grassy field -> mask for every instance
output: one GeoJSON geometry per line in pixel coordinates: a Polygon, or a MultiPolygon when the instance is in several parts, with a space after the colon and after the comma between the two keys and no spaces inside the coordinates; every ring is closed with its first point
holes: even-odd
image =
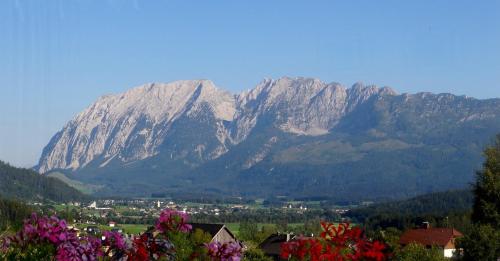
{"type": "MultiPolygon", "coordinates": [[[[146,231],[148,227],[148,225],[140,224],[118,224],[117,223],[116,228],[121,228],[125,234],[140,234],[146,231]]],[[[101,231],[109,231],[113,228],[107,225],[97,225],[101,231]]],[[[75,224],[76,227],[80,229],[84,229],[86,227],[92,225],[84,224],[75,224]]]]}
{"type": "MultiPolygon", "coordinates": [[[[226,227],[228,227],[231,232],[232,232],[237,236],[239,236],[239,231],[240,223],[225,223],[226,227]]],[[[274,225],[276,224],[268,223],[258,223],[257,225],[259,230],[265,225],[274,225]]],[[[302,225],[304,224],[302,223],[289,223],[288,226],[291,227],[302,225]]]]}
{"type": "Polygon", "coordinates": [[[123,229],[124,233],[131,234],[139,234],[146,231],[148,227],[148,225],[140,224],[119,224],[117,226],[123,229]]]}

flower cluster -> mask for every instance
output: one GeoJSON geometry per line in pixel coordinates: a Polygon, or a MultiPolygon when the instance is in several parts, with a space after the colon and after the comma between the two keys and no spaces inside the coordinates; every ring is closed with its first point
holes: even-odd
{"type": "Polygon", "coordinates": [[[97,260],[98,256],[102,256],[101,245],[101,241],[94,237],[87,237],[77,238],[75,234],[71,234],[69,238],[64,242],[60,244],[57,248],[56,260],[93,260],[97,260]]]}
{"type": "Polygon", "coordinates": [[[132,247],[125,252],[128,259],[127,260],[145,261],[150,260],[158,260],[162,258],[166,258],[166,260],[171,260],[167,258],[174,256],[175,250],[172,244],[167,240],[163,239],[159,237],[154,237],[151,233],[146,233],[135,239],[134,239],[132,247]]]}
{"type": "Polygon", "coordinates": [[[327,222],[321,222],[323,230],[319,238],[301,238],[282,244],[281,251],[281,255],[283,259],[294,258],[301,260],[310,260],[314,261],[327,260],[373,260],[378,261],[385,260],[388,256],[383,252],[386,247],[383,243],[377,241],[371,242],[364,237],[362,230],[356,227],[350,228],[349,223],[342,223],[337,226],[327,222]]]}
{"type": "Polygon", "coordinates": [[[55,254],[56,260],[97,260],[97,256],[102,256],[100,240],[90,237],[86,237],[78,238],[75,231],[68,228],[65,221],[61,220],[56,217],[46,217],[48,216],[39,217],[34,212],[29,219],[25,220],[22,228],[15,236],[9,237],[5,240],[3,248],[8,251],[10,249],[15,249],[19,250],[9,253],[13,256],[30,254],[27,250],[39,246],[47,251],[51,249],[55,250],[55,254]]]}
{"type": "Polygon", "coordinates": [[[126,256],[128,248],[124,238],[123,237],[121,233],[117,232],[108,231],[104,231],[103,234],[104,238],[103,245],[106,249],[105,257],[106,256],[111,256],[113,260],[119,260],[123,257],[126,256]]]}
{"type": "Polygon", "coordinates": [[[208,250],[208,254],[211,259],[211,260],[230,261],[240,261],[242,254],[242,249],[240,244],[236,242],[222,244],[219,242],[214,242],[204,245],[206,246],[208,250]]]}
{"type": "Polygon", "coordinates": [[[105,240],[104,244],[112,249],[125,251],[126,247],[127,247],[124,239],[121,233],[117,232],[108,231],[104,231],[103,234],[105,240]]]}
{"type": "Polygon", "coordinates": [[[159,219],[157,221],[155,226],[158,231],[162,233],[175,232],[182,232],[184,233],[189,232],[192,228],[192,226],[188,224],[189,216],[185,213],[176,211],[174,210],[166,209],[161,212],[159,219]]]}
{"type": "MultiPolygon", "coordinates": [[[[78,237],[76,231],[68,228],[65,221],[54,217],[40,217],[35,214],[25,221],[22,228],[16,235],[6,238],[0,242],[0,259],[15,260],[39,260],[76,261],[83,260],[87,261],[98,260],[134,260],[138,261],[157,260],[173,260],[177,253],[173,243],[175,238],[187,238],[185,233],[189,232],[192,228],[188,223],[189,216],[184,213],[166,209],[161,214],[153,229],[131,240],[126,240],[119,232],[103,231],[104,240],[90,236],[78,237]]],[[[203,260],[240,261],[242,254],[242,249],[239,243],[232,243],[222,244],[216,242],[199,246],[205,249],[199,253],[194,253],[194,256],[199,256],[203,260]],[[209,253],[204,255],[205,251],[209,253]]]]}

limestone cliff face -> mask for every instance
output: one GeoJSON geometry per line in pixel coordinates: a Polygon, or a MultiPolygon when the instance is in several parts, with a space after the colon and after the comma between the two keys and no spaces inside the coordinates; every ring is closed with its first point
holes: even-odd
{"type": "MultiPolygon", "coordinates": [[[[266,79],[250,90],[234,95],[218,88],[208,80],[179,81],[166,84],[158,83],[140,86],[121,94],[103,96],[69,122],[51,140],[43,151],[37,168],[42,174],[54,169],[77,170],[87,167],[104,168],[110,164],[124,165],[160,155],[167,160],[177,160],[188,166],[199,166],[229,153],[240,144],[244,143],[252,134],[271,128],[278,130],[284,135],[311,137],[320,137],[332,133],[336,128],[345,132],[364,130],[374,137],[382,138],[389,134],[398,139],[404,137],[416,143],[420,142],[427,132],[463,126],[468,122],[479,121],[489,122],[488,126],[497,124],[500,114],[500,103],[498,99],[480,100],[448,94],[436,94],[424,93],[399,95],[388,87],[365,86],[359,82],[348,89],[337,83],[325,83],[317,79],[284,77],[276,80],[266,79]]],[[[244,156],[236,157],[242,161],[237,164],[243,169],[248,169],[266,158],[280,141],[276,134],[263,138],[261,143],[252,141],[252,149],[247,149],[244,156]]]]}
{"type": "Polygon", "coordinates": [[[200,157],[215,158],[227,150],[227,146],[230,141],[227,137],[227,131],[223,122],[232,120],[235,112],[235,99],[232,95],[215,87],[212,82],[204,80],[196,81],[180,81],[167,84],[147,84],[117,95],[110,95],[102,97],[68,123],[60,132],[55,135],[43,151],[38,168],[41,173],[46,172],[52,169],[77,169],[82,168],[94,161],[103,167],[112,160],[117,160],[125,163],[144,159],[157,154],[177,121],[181,119],[194,119],[194,121],[204,121],[209,120],[215,130],[211,137],[216,144],[208,151],[203,148],[203,144],[197,144],[200,157]]]}

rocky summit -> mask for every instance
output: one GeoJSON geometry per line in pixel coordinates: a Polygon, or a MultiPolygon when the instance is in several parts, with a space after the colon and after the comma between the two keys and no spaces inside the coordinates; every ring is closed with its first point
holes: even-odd
{"type": "Polygon", "coordinates": [[[317,79],[284,77],[276,80],[266,79],[252,89],[235,95],[218,88],[209,80],[195,80],[148,84],[134,88],[122,94],[103,96],[69,122],[50,141],[43,151],[37,169],[41,173],[60,171],[73,178],[106,186],[101,193],[144,195],[153,192],[264,196],[273,195],[294,195],[302,197],[329,197],[339,199],[364,199],[405,197],[426,192],[465,187],[471,181],[481,159],[481,150],[500,129],[500,99],[480,100],[463,96],[430,93],[400,94],[387,87],[366,86],[358,82],[349,89],[337,83],[325,83],[317,79]]]}

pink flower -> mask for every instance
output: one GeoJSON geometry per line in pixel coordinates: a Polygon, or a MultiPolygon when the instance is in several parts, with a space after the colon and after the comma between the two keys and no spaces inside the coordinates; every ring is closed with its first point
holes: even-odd
{"type": "Polygon", "coordinates": [[[105,231],[103,235],[105,236],[105,244],[109,246],[113,249],[119,250],[123,250],[122,251],[126,249],[126,244],[122,236],[119,232],[115,232],[105,231]]]}
{"type": "Polygon", "coordinates": [[[158,220],[155,225],[156,229],[162,233],[175,232],[181,232],[186,233],[193,229],[191,225],[187,223],[190,217],[185,213],[170,209],[166,209],[161,212],[158,220]]]}
{"type": "Polygon", "coordinates": [[[208,250],[208,256],[212,259],[210,260],[231,261],[240,261],[241,259],[242,253],[242,249],[239,243],[235,242],[221,244],[220,242],[212,242],[208,244],[205,244],[205,246],[208,250]]]}
{"type": "Polygon", "coordinates": [[[54,258],[59,261],[84,260],[94,261],[97,257],[102,255],[100,241],[94,238],[78,238],[75,231],[68,229],[65,220],[60,220],[56,217],[46,217],[48,216],[38,217],[34,212],[30,218],[24,221],[23,228],[14,236],[10,237],[4,241],[5,247],[22,249],[26,246],[31,245],[42,245],[46,244],[53,245],[55,249],[54,258]]]}

